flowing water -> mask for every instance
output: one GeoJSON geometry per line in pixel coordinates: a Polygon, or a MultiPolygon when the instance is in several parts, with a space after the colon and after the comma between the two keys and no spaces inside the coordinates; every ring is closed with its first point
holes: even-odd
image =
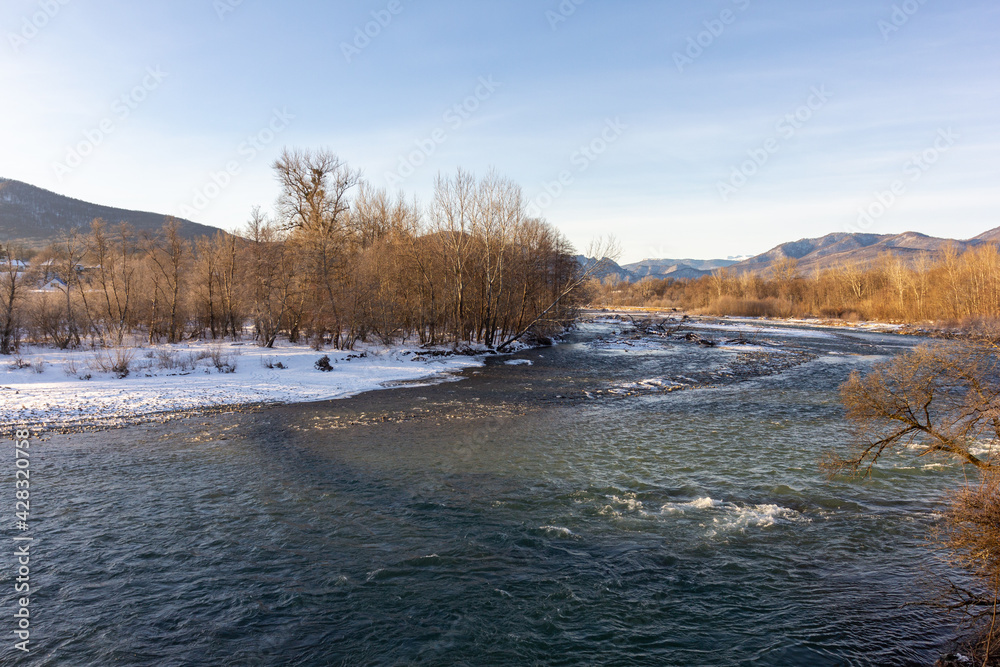
{"type": "Polygon", "coordinates": [[[926,543],[944,492],[962,479],[957,467],[895,455],[869,482],[827,477],[819,470],[820,457],[848,440],[835,388],[851,373],[919,341],[894,335],[798,330],[759,333],[756,340],[810,353],[800,364],[768,376],[747,372],[736,351],[706,348],[691,342],[600,342],[616,325],[587,326],[567,344],[516,355],[532,365],[493,360],[458,383],[400,388],[337,402],[279,407],[251,414],[204,417],[100,433],[56,435],[36,446],[33,464],[33,654],[25,661],[5,641],[0,653],[5,664],[74,665],[296,665],[459,664],[760,665],[931,664],[954,634],[953,620],[914,602],[926,599],[943,570],[926,543]]]}

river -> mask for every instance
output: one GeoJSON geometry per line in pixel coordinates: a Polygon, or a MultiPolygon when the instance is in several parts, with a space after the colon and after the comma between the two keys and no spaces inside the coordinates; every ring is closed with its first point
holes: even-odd
{"type": "Polygon", "coordinates": [[[26,660],[7,641],[0,649],[3,664],[71,665],[578,665],[893,665],[934,663],[955,633],[954,619],[913,603],[927,599],[944,569],[927,544],[944,492],[963,478],[958,466],[895,455],[868,481],[826,477],[818,465],[825,452],[841,448],[848,438],[836,391],[849,373],[920,342],[909,336],[799,328],[707,327],[699,335],[750,344],[708,348],[692,340],[652,341],[620,336],[622,324],[587,324],[561,345],[494,359],[457,381],[431,386],[406,386],[339,401],[267,408],[251,414],[212,415],[110,431],[46,436],[33,450],[32,653],[26,660]]]}

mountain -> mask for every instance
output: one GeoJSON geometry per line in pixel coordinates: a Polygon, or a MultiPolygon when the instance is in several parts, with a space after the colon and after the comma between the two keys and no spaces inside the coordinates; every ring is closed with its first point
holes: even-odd
{"type": "MultiPolygon", "coordinates": [[[[736,264],[735,260],[655,259],[647,259],[642,261],[622,266],[612,261],[608,260],[605,266],[595,273],[595,277],[603,279],[611,274],[620,280],[628,282],[637,282],[645,278],[666,279],[694,279],[710,274],[713,270],[736,264]]],[[[585,268],[591,266],[596,260],[580,255],[575,258],[585,268]]]]}
{"type": "Polygon", "coordinates": [[[779,245],[771,250],[731,266],[737,272],[765,272],[780,260],[796,258],[801,274],[856,263],[871,263],[886,254],[899,258],[908,263],[923,257],[934,259],[939,257],[950,245],[960,252],[991,242],[1000,242],[1000,227],[968,240],[943,239],[914,232],[891,235],[852,233],[833,233],[819,238],[805,239],[779,245]]]}
{"type": "Polygon", "coordinates": [[[989,243],[1000,243],[1000,227],[997,227],[975,237],[971,240],[989,243]]]}
{"type": "MultiPolygon", "coordinates": [[[[613,263],[597,275],[601,278],[613,274],[623,281],[634,282],[647,278],[697,279],[723,268],[730,268],[739,273],[752,272],[765,273],[781,260],[796,259],[801,274],[852,264],[870,264],[885,255],[896,257],[907,263],[912,263],[923,257],[933,260],[941,256],[950,245],[959,253],[990,243],[1000,245],[1000,226],[968,240],[943,239],[914,232],[895,234],[835,233],[818,238],[809,238],[782,244],[764,253],[748,258],[731,258],[726,260],[648,259],[622,266],[613,263]]],[[[581,256],[577,259],[586,266],[593,261],[581,256]]]]}
{"type": "Polygon", "coordinates": [[[640,262],[625,265],[622,267],[634,272],[639,272],[643,269],[649,269],[648,273],[656,273],[658,267],[667,267],[681,265],[689,267],[698,270],[707,270],[709,271],[730,266],[736,263],[739,260],[729,259],[712,259],[708,260],[688,259],[645,259],[640,262]]]}
{"type": "MultiPolygon", "coordinates": [[[[632,282],[637,279],[632,273],[622,267],[612,260],[605,258],[604,265],[593,273],[593,277],[602,280],[609,276],[615,276],[617,279],[628,282],[632,282]]],[[[599,261],[594,258],[589,258],[584,255],[577,255],[575,259],[584,269],[589,269],[594,263],[599,261]]]]}
{"type": "Polygon", "coordinates": [[[683,279],[696,278],[706,275],[717,269],[733,265],[737,261],[727,260],[664,259],[645,259],[640,262],[624,265],[623,269],[629,272],[638,279],[649,277],[660,279],[665,278],[683,279]]]}
{"type": "MultiPolygon", "coordinates": [[[[133,211],[98,205],[67,197],[18,181],[0,178],[0,242],[10,241],[33,248],[40,248],[56,240],[61,233],[75,227],[86,231],[95,218],[101,218],[110,224],[127,222],[140,232],[154,232],[160,229],[169,216],[147,212],[133,211]]],[[[191,239],[217,233],[219,229],[178,218],[181,236],[191,239]]]]}

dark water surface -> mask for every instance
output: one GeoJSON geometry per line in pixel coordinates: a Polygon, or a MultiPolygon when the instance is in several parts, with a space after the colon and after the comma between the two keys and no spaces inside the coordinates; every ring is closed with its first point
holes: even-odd
{"type": "Polygon", "coordinates": [[[958,468],[897,456],[868,483],[826,478],[817,467],[822,453],[847,441],[836,389],[850,372],[918,341],[893,335],[796,331],[757,337],[808,350],[818,357],[779,374],[752,379],[731,372],[738,353],[685,343],[628,346],[593,343],[613,325],[592,325],[564,346],[519,354],[534,365],[510,366],[497,359],[460,382],[379,392],[344,401],[273,408],[251,415],[212,416],[109,432],[55,436],[36,447],[33,465],[33,654],[25,661],[6,640],[0,650],[3,664],[76,665],[297,665],[456,664],[759,665],[931,664],[954,633],[953,621],[925,607],[903,605],[927,598],[927,579],[943,572],[925,544],[944,490],[962,478],[958,468]],[[667,393],[656,388],[690,380],[712,385],[667,393]]]}

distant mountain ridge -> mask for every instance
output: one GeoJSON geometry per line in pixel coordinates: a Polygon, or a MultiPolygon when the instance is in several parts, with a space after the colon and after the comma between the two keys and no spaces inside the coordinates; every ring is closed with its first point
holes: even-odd
{"type": "Polygon", "coordinates": [[[736,262],[732,260],[660,259],[645,259],[640,262],[624,265],[622,268],[630,273],[636,279],[641,279],[646,277],[684,279],[697,278],[709,274],[718,269],[734,265],[736,262]]]}
{"type": "Polygon", "coordinates": [[[730,268],[741,273],[750,271],[765,272],[782,259],[797,259],[800,274],[837,267],[847,264],[870,263],[885,255],[896,257],[909,264],[923,257],[933,260],[940,257],[950,245],[960,253],[985,244],[1000,242],[1000,228],[996,228],[971,239],[961,240],[938,238],[915,232],[896,234],[833,233],[819,238],[810,238],[782,244],[764,253],[735,264],[730,268]]]}
{"type": "MultiPolygon", "coordinates": [[[[0,178],[0,242],[12,242],[34,248],[40,248],[58,239],[61,234],[75,227],[86,231],[95,218],[101,218],[110,224],[128,222],[138,231],[151,233],[159,230],[170,216],[149,212],[135,211],[93,204],[61,195],[15,180],[0,178]]],[[[220,229],[179,218],[175,218],[179,223],[182,237],[190,239],[216,234],[220,229]]]]}
{"type": "MultiPolygon", "coordinates": [[[[602,280],[609,276],[613,276],[617,279],[627,282],[637,282],[645,278],[666,279],[694,279],[711,274],[714,270],[736,264],[734,260],[647,259],[639,262],[622,266],[611,260],[606,260],[603,266],[593,276],[602,280]]],[[[592,266],[595,260],[579,254],[576,259],[585,268],[592,266]]]]}
{"type": "MultiPolygon", "coordinates": [[[[793,259],[797,261],[800,275],[851,264],[869,264],[886,255],[898,258],[907,263],[912,263],[923,257],[933,260],[941,257],[950,245],[959,253],[988,244],[1000,244],[1000,226],[967,240],[938,238],[915,232],[896,234],[833,233],[817,238],[808,238],[782,244],[768,251],[741,261],[728,260],[650,259],[621,266],[612,262],[597,274],[600,279],[613,274],[620,280],[634,282],[647,278],[697,279],[723,268],[728,268],[739,273],[753,272],[766,273],[779,261],[793,259]]],[[[580,261],[586,264],[593,261],[580,256],[580,261]]]]}

